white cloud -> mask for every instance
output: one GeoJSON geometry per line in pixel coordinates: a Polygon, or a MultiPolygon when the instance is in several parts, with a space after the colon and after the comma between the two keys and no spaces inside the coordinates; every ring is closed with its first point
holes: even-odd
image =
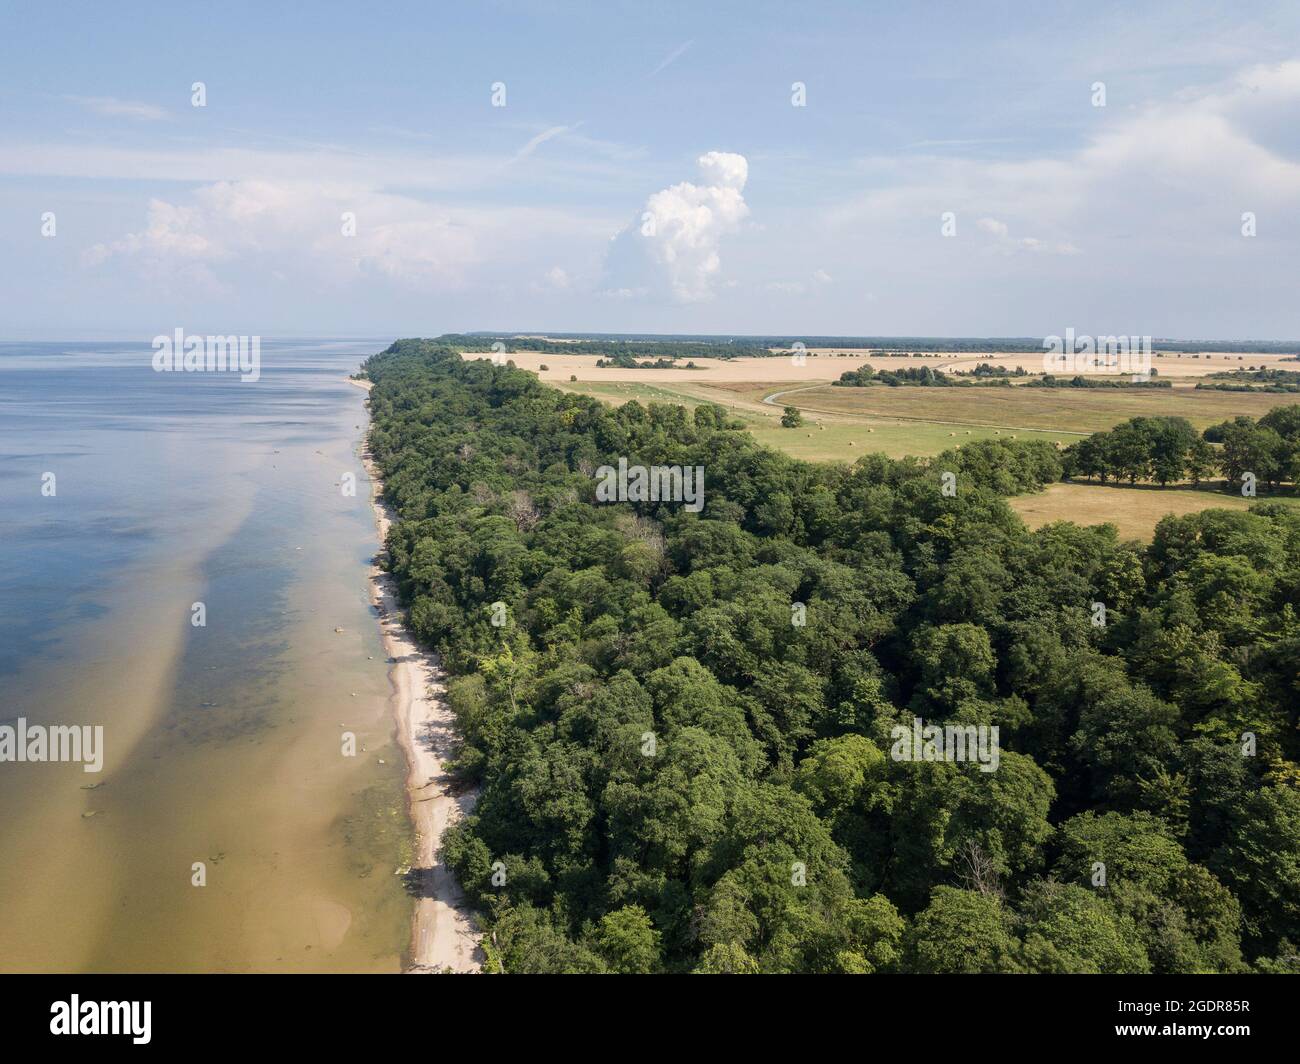
{"type": "MultiPolygon", "coordinates": [[[[254,180],[216,183],[198,188],[186,204],[151,199],[144,227],[117,240],[96,244],[82,254],[83,265],[93,268],[115,258],[136,264],[149,276],[165,275],[189,265],[200,265],[219,279],[223,265],[233,277],[245,266],[259,264],[289,275],[306,276],[343,285],[361,278],[374,278],[419,291],[455,291],[472,279],[481,284],[500,284],[494,265],[525,253],[529,243],[552,244],[581,230],[581,221],[557,212],[519,208],[449,208],[356,185],[254,180]],[[355,216],[355,235],[343,235],[345,211],[355,216]]],[[[549,274],[552,286],[568,277],[558,267],[549,274]]]]}
{"type": "MultiPolygon", "coordinates": [[[[766,283],[763,287],[768,291],[794,295],[803,295],[808,291],[809,285],[803,281],[793,280],[775,280],[766,283]]],[[[818,268],[810,274],[810,281],[817,285],[826,285],[832,283],[833,279],[830,273],[826,269],[818,268]]]]}
{"type": "Polygon", "coordinates": [[[747,181],[748,173],[748,163],[744,156],[734,153],[711,151],[700,157],[698,162],[702,175],[715,186],[734,191],[738,194],[742,191],[747,181]]]}
{"type": "Polygon", "coordinates": [[[942,332],[993,333],[1000,329],[1052,333],[1087,319],[1093,331],[1212,336],[1291,336],[1298,320],[1287,292],[1288,264],[1300,239],[1300,128],[1293,119],[1300,102],[1300,61],[1247,69],[1215,85],[1188,90],[1129,108],[1096,108],[1078,145],[1000,155],[880,155],[860,160],[840,202],[809,205],[793,223],[779,217],[789,240],[799,236],[838,277],[852,276],[877,289],[893,317],[879,324],[879,331],[903,331],[924,312],[926,287],[942,284],[947,298],[930,328],[942,332]],[[1243,212],[1255,212],[1260,236],[1249,240],[1241,234],[1243,212]],[[941,236],[941,216],[951,210],[959,219],[955,238],[941,236]],[[871,249],[866,263],[835,252],[837,246],[871,249]]]}
{"type": "MultiPolygon", "coordinates": [[[[510,153],[449,153],[413,152],[409,149],[362,152],[329,145],[314,145],[296,138],[238,133],[237,141],[193,146],[187,141],[158,142],[150,146],[86,139],[64,141],[0,138],[0,175],[156,183],[168,181],[208,184],[219,181],[257,181],[298,182],[307,173],[314,181],[445,194],[478,195],[487,189],[518,190],[520,172],[508,164],[530,145],[510,153]]],[[[581,136],[576,125],[564,128],[563,140],[569,152],[532,153],[527,179],[577,185],[606,181],[623,182],[636,177],[644,151],[581,136]]],[[[561,135],[548,129],[541,134],[547,139],[561,135]]]]}
{"type": "MultiPolygon", "coordinates": [[[[1249,69],[1219,86],[1191,91],[1129,111],[1098,109],[1095,132],[1077,149],[1010,159],[947,156],[880,156],[860,160],[859,181],[873,186],[871,191],[823,209],[819,217],[827,233],[870,232],[897,272],[929,270],[946,261],[969,277],[974,264],[961,257],[964,249],[1013,259],[1018,255],[1073,257],[1085,250],[1092,261],[1106,260],[1106,277],[1127,275],[1150,280],[1155,262],[1168,277],[1170,267],[1199,262],[1207,270],[1224,255],[1251,252],[1239,235],[1240,213],[1254,210],[1276,239],[1293,239],[1300,229],[1300,140],[1292,117],[1300,100],[1300,61],[1249,69]],[[960,217],[956,240],[939,240],[940,216],[950,210],[960,217]]],[[[1261,241],[1255,260],[1263,271],[1276,270],[1261,241]]],[[[1062,300],[1080,289],[1061,288],[1062,300]]]]}
{"type": "Polygon", "coordinates": [[[711,151],[697,159],[703,183],[682,182],[650,195],[640,215],[614,237],[606,262],[607,290],[621,294],[632,293],[664,297],[683,304],[710,300],[721,278],[721,243],[724,236],[738,231],[750,212],[742,193],[748,177],[747,159],[739,154],[711,151]]]}
{"type": "Polygon", "coordinates": [[[141,121],[159,121],[169,117],[168,111],[161,107],[143,102],[123,100],[112,97],[90,97],[67,95],[65,99],[97,114],[107,117],[123,117],[141,121]]]}
{"type": "Polygon", "coordinates": [[[573,288],[573,280],[567,271],[559,266],[555,266],[545,272],[541,280],[532,286],[533,291],[544,293],[550,293],[567,292],[573,288]]]}
{"type": "Polygon", "coordinates": [[[579,122],[571,126],[560,125],[551,127],[539,133],[530,139],[512,158],[512,162],[517,162],[529,156],[542,144],[551,139],[562,134],[578,129],[583,123],[579,122]]]}
{"type": "Polygon", "coordinates": [[[977,220],[976,224],[978,228],[994,237],[993,251],[1003,254],[1011,254],[1017,251],[1037,252],[1070,255],[1079,253],[1078,249],[1068,241],[1052,242],[1029,236],[1017,238],[1011,237],[1008,224],[993,218],[985,217],[977,220]]]}
{"type": "Polygon", "coordinates": [[[675,49],[652,71],[648,77],[654,77],[673,63],[694,45],[694,39],[686,41],[675,49]]]}

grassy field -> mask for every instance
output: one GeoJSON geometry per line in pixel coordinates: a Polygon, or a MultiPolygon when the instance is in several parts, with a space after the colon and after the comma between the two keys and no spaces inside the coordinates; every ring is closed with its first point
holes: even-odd
{"type": "Polygon", "coordinates": [[[675,402],[691,408],[705,402],[719,403],[740,419],[759,442],[808,461],[851,461],[867,452],[881,452],[893,457],[934,455],[959,444],[987,438],[1044,439],[1065,444],[1079,438],[1065,433],[1046,431],[1013,432],[992,427],[968,427],[905,421],[889,418],[828,416],[807,413],[805,426],[789,430],[780,426],[781,406],[762,404],[761,397],[771,386],[748,387],[744,394],[714,385],[652,385],[624,382],[565,382],[556,386],[601,398],[618,406],[633,398],[644,404],[651,402],[675,402]]]}
{"type": "Polygon", "coordinates": [[[953,447],[981,439],[993,438],[1042,439],[1067,443],[1074,438],[1059,433],[1034,431],[1013,433],[985,427],[963,428],[917,422],[905,422],[883,419],[867,419],[851,422],[829,419],[813,420],[817,415],[805,414],[806,424],[803,428],[787,429],[780,427],[779,411],[774,416],[749,415],[754,419],[749,431],[762,443],[803,459],[818,461],[838,460],[851,461],[868,452],[880,452],[892,457],[934,455],[953,447]]]}
{"type": "MultiPolygon", "coordinates": [[[[759,442],[806,461],[851,461],[868,452],[881,452],[891,457],[928,456],[982,438],[1045,439],[1063,446],[1136,416],[1183,416],[1200,429],[1242,414],[1257,418],[1276,406],[1295,404],[1296,396],[1200,391],[1185,385],[1156,390],[1106,390],[1006,388],[832,387],[824,380],[831,358],[819,365],[821,380],[774,372],[771,360],[740,360],[727,366],[727,376],[676,371],[629,371],[636,379],[599,379],[600,370],[581,374],[577,382],[541,374],[557,387],[594,396],[616,405],[627,401],[679,403],[691,408],[703,402],[718,403],[742,421],[759,442]],[[801,428],[783,429],[779,421],[784,405],[798,406],[807,422],[801,428]],[[744,379],[741,365],[756,379],[744,379]]],[[[1254,501],[1216,490],[1059,484],[1038,494],[1016,497],[1009,502],[1032,529],[1060,519],[1084,524],[1115,523],[1123,537],[1149,540],[1158,521],[1167,514],[1187,514],[1210,508],[1247,509],[1254,501]]],[[[1300,497],[1282,496],[1281,501],[1300,506],[1300,497]]]]}
{"type": "Polygon", "coordinates": [[[1057,483],[1038,494],[1014,497],[1008,501],[1030,528],[1038,528],[1053,521],[1066,520],[1085,525],[1108,523],[1116,525],[1122,538],[1150,540],[1159,520],[1170,513],[1180,516],[1212,508],[1246,510],[1256,502],[1279,501],[1292,506],[1300,506],[1300,499],[1293,496],[1272,496],[1250,499],[1216,490],[1166,489],[1144,486],[1133,487],[1072,483],[1057,483]]]}
{"type": "Polygon", "coordinates": [[[1276,406],[1294,404],[1294,395],[1199,391],[1189,387],[1140,391],[1023,388],[935,388],[901,387],[840,388],[821,383],[671,380],[658,381],[598,381],[554,382],[558,387],[590,394],[617,405],[634,397],[642,402],[676,402],[692,408],[702,402],[718,403],[743,420],[759,441],[806,460],[851,460],[868,451],[879,451],[892,457],[932,455],[964,442],[987,438],[1045,439],[1063,446],[1137,416],[1183,416],[1200,429],[1243,414],[1257,418],[1276,406]],[[807,424],[799,429],[783,429],[779,423],[783,405],[798,406],[807,424]]]}

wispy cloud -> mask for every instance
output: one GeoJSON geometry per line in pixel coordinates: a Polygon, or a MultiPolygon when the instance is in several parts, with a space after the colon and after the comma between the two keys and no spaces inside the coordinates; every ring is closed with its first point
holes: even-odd
{"type": "Polygon", "coordinates": [[[553,126],[532,137],[512,158],[511,162],[518,162],[532,154],[540,145],[562,134],[573,131],[581,127],[583,123],[579,122],[571,126],[567,125],[553,126]]]}
{"type": "MultiPolygon", "coordinates": [[[[175,181],[201,183],[254,180],[294,181],[311,172],[315,181],[407,190],[479,193],[487,186],[513,181],[517,175],[502,152],[463,154],[383,150],[363,153],[347,150],[257,147],[248,143],[195,145],[191,142],[159,142],[151,148],[97,140],[52,141],[12,140],[0,134],[0,175],[54,177],[151,183],[175,181]]],[[[629,149],[619,153],[612,146],[569,132],[577,152],[535,153],[530,166],[530,177],[542,172],[558,182],[628,182],[639,172],[639,154],[629,149]]]]}
{"type": "Polygon", "coordinates": [[[665,58],[647,77],[653,77],[660,73],[678,59],[693,46],[695,40],[691,39],[686,41],[680,45],[665,58]]]}
{"type": "Polygon", "coordinates": [[[1007,224],[995,218],[985,217],[977,219],[976,225],[979,229],[993,237],[995,242],[994,247],[999,253],[1009,254],[1018,250],[1030,252],[1042,252],[1065,255],[1079,254],[1079,249],[1067,241],[1050,242],[1031,236],[1013,238],[1007,224]]]}
{"type": "Polygon", "coordinates": [[[224,127],[226,132],[234,134],[248,145],[258,140],[264,140],[291,145],[295,147],[316,151],[364,157],[366,153],[346,148],[337,144],[310,140],[292,136],[286,136],[236,127],[224,127]]]}
{"type": "Polygon", "coordinates": [[[64,95],[66,100],[102,116],[118,118],[127,118],[139,121],[158,121],[167,119],[170,115],[167,110],[156,105],[138,101],[123,100],[113,97],[91,97],[72,95],[64,95]]]}
{"type": "Polygon", "coordinates": [[[990,144],[1000,144],[1013,143],[1018,139],[1013,137],[991,137],[983,138],[926,139],[917,141],[904,145],[903,151],[917,148],[944,147],[973,147],[990,144]]]}

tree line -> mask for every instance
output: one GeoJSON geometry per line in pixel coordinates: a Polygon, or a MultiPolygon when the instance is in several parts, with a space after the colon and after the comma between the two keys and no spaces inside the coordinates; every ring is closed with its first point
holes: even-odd
{"type": "Polygon", "coordinates": [[[741,338],[725,338],[691,341],[662,338],[638,339],[601,338],[597,339],[562,339],[504,334],[445,334],[435,341],[463,352],[524,351],[564,355],[599,356],[611,360],[611,364],[630,367],[639,365],[637,359],[649,357],[669,360],[667,368],[672,368],[671,359],[698,358],[772,357],[787,352],[775,352],[760,343],[741,338]]]}
{"type": "MultiPolygon", "coordinates": [[[[1026,387],[1047,388],[1105,389],[1165,389],[1172,388],[1172,382],[1165,380],[1149,379],[1143,380],[1097,377],[1078,375],[1068,378],[1056,377],[1050,373],[1026,382],[1026,387]]],[[[1158,369],[1152,368],[1149,375],[1153,378],[1158,377],[1158,369]]]]}
{"type": "Polygon", "coordinates": [[[1252,473],[1259,483],[1275,490],[1285,481],[1300,482],[1300,405],[1276,407],[1257,421],[1244,415],[1199,432],[1182,417],[1138,417],[1071,445],[1062,452],[1064,477],[1119,482],[1154,481],[1162,486],[1189,479],[1195,486],[1221,472],[1228,486],[1240,485],[1246,473],[1252,473]]]}
{"type": "Polygon", "coordinates": [[[1009,374],[1000,374],[989,371],[975,373],[978,380],[960,379],[929,367],[906,367],[898,369],[877,370],[869,364],[864,364],[852,370],[844,372],[832,385],[843,387],[868,387],[873,385],[939,387],[969,387],[995,385],[1010,386],[1009,374]]]}
{"type": "Polygon", "coordinates": [[[1300,393],[1300,372],[1253,366],[1248,369],[1211,374],[1208,379],[1197,383],[1196,388],[1206,390],[1271,392],[1282,393],[1300,393]]]}

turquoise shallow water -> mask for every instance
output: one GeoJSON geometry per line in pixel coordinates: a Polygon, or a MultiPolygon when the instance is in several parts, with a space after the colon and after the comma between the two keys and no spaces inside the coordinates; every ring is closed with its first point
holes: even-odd
{"type": "Polygon", "coordinates": [[[232,374],[153,372],[149,344],[0,344],[0,719],[104,727],[105,769],[93,775],[67,764],[0,764],[0,970],[395,970],[406,945],[410,906],[395,872],[408,833],[402,804],[400,752],[392,741],[386,669],[368,599],[366,570],[377,546],[365,474],[356,455],[365,424],[362,392],[345,379],[385,340],[263,342],[261,380],[244,382],[232,374]],[[362,752],[342,757],[340,735],[355,732],[362,752]],[[206,626],[190,624],[196,601],[206,609],[206,626]],[[349,473],[358,483],[354,497],[339,487],[349,473]],[[202,865],[205,885],[195,886],[195,862],[202,865]],[[52,472],[56,494],[41,493],[52,472]]]}

